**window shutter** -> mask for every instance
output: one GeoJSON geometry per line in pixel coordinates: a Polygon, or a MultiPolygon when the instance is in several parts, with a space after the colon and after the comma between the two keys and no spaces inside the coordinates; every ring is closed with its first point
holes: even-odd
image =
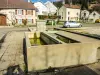
{"type": "Polygon", "coordinates": [[[34,23],[34,19],[32,19],[32,23],[34,23]]]}
{"type": "Polygon", "coordinates": [[[24,11],[22,9],[22,15],[24,15],[24,11]]]}
{"type": "Polygon", "coordinates": [[[15,11],[15,15],[17,15],[17,8],[15,11]]]}
{"type": "Polygon", "coordinates": [[[26,11],[26,16],[27,14],[27,9],[26,11]]]}
{"type": "Polygon", "coordinates": [[[33,14],[33,10],[31,10],[32,16],[33,14]]]}

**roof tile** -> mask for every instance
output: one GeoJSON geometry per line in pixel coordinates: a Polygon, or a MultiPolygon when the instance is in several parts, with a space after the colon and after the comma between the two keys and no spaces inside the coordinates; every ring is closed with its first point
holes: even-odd
{"type": "Polygon", "coordinates": [[[12,10],[12,8],[19,9],[35,9],[34,5],[31,3],[26,2],[23,0],[1,0],[0,3],[0,8],[3,9],[11,8],[12,10]]]}
{"type": "Polygon", "coordinates": [[[76,5],[73,5],[65,4],[63,5],[67,8],[79,9],[80,9],[80,6],[76,5]]]}

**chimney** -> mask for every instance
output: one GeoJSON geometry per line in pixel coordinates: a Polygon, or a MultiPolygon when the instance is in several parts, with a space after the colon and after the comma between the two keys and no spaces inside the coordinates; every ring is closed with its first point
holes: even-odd
{"type": "Polygon", "coordinates": [[[31,2],[31,0],[28,0],[28,2],[31,2]]]}
{"type": "Polygon", "coordinates": [[[63,0],[62,3],[63,4],[65,4],[65,0],[63,0]]]}

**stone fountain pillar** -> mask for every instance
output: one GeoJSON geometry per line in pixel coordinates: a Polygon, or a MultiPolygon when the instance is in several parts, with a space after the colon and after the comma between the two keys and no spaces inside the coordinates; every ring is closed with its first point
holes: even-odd
{"type": "Polygon", "coordinates": [[[46,20],[37,20],[36,29],[37,31],[42,32],[46,31],[46,20]]]}

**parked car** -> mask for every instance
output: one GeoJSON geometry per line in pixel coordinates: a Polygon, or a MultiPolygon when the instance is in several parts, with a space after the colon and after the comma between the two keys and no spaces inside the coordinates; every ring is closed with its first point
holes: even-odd
{"type": "Polygon", "coordinates": [[[95,23],[100,23],[100,19],[96,19],[98,20],[95,20],[95,23]]]}
{"type": "Polygon", "coordinates": [[[63,28],[64,27],[69,27],[67,28],[72,27],[82,27],[82,24],[80,23],[78,23],[74,21],[65,21],[63,28]]]}

